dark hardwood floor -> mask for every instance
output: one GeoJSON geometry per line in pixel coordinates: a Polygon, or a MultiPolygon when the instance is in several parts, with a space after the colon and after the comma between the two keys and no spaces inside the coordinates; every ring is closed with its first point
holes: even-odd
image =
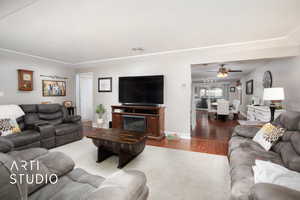
{"type": "MultiPolygon", "coordinates": [[[[225,121],[213,119],[208,119],[207,112],[205,111],[197,111],[197,122],[195,130],[192,131],[190,139],[175,139],[171,140],[166,138],[160,141],[152,140],[147,140],[147,145],[184,150],[198,152],[221,155],[227,155],[228,143],[229,139],[230,139],[233,128],[238,124],[236,120],[227,120],[225,121]]],[[[86,134],[90,131],[96,130],[91,127],[91,123],[86,122],[84,125],[84,134],[86,134]]]]}
{"type": "Polygon", "coordinates": [[[196,128],[192,131],[191,136],[191,137],[196,138],[212,140],[221,141],[228,141],[230,138],[232,133],[232,129],[238,124],[237,120],[235,120],[227,119],[226,121],[213,119],[213,117],[208,118],[208,116],[207,111],[197,111],[196,122],[196,128]]]}

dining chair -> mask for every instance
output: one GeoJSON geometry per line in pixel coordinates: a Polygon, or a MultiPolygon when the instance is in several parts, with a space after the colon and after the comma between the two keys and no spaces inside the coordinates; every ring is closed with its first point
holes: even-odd
{"type": "Polygon", "coordinates": [[[215,108],[214,110],[211,104],[211,100],[209,99],[207,99],[208,114],[208,118],[210,118],[210,116],[216,116],[214,115],[218,112],[217,111],[215,108]]]}
{"type": "Polygon", "coordinates": [[[217,111],[217,117],[219,120],[219,116],[223,116],[224,118],[222,119],[226,120],[226,119],[229,115],[230,114],[229,109],[229,101],[225,100],[221,100],[221,99],[216,102],[218,102],[217,111]]]}
{"type": "Polygon", "coordinates": [[[229,111],[233,114],[233,118],[234,120],[238,119],[240,105],[240,101],[235,99],[234,101],[233,99],[233,106],[231,110],[229,111]]]}

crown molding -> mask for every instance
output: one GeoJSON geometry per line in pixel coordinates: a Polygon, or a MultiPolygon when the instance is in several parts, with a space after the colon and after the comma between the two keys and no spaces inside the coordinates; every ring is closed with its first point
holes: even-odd
{"type": "Polygon", "coordinates": [[[284,44],[288,44],[290,34],[287,34],[289,35],[269,39],[259,40],[244,42],[233,43],[217,45],[213,45],[204,47],[193,48],[183,49],[174,50],[158,52],[145,54],[132,56],[116,57],[115,58],[99,59],[86,61],[74,63],[64,61],[56,59],[49,58],[35,55],[17,51],[3,48],[0,48],[0,51],[14,54],[26,56],[38,59],[57,63],[66,65],[70,67],[79,68],[84,68],[89,66],[81,66],[84,65],[100,63],[115,61],[124,60],[154,56],[181,53],[196,51],[207,50],[205,49],[224,48],[242,47],[253,48],[257,48],[263,46],[265,48],[266,44],[273,45],[277,43],[275,42],[283,42],[284,44]]]}
{"type": "Polygon", "coordinates": [[[103,59],[93,60],[80,62],[72,64],[70,65],[75,66],[77,67],[75,68],[80,68],[83,67],[78,65],[82,65],[93,64],[99,63],[115,61],[131,59],[138,58],[153,56],[180,53],[195,51],[206,50],[206,49],[223,48],[234,47],[250,45],[254,46],[257,45],[262,45],[263,43],[282,42],[286,43],[288,38],[285,36],[281,36],[283,37],[270,38],[272,39],[258,40],[245,42],[233,43],[217,45],[213,45],[209,46],[194,48],[182,49],[166,51],[151,53],[139,55],[131,56],[117,57],[113,58],[103,59]]]}
{"type": "Polygon", "coordinates": [[[0,48],[0,53],[1,51],[3,52],[15,54],[19,55],[26,56],[42,60],[53,62],[66,65],[73,65],[73,63],[71,63],[55,59],[39,56],[25,53],[13,50],[2,48],[0,48]]]}
{"type": "Polygon", "coordinates": [[[28,3],[23,6],[11,11],[11,12],[8,13],[0,17],[0,21],[12,15],[17,13],[22,10],[34,4],[38,1],[40,0],[34,0],[28,3]]]}

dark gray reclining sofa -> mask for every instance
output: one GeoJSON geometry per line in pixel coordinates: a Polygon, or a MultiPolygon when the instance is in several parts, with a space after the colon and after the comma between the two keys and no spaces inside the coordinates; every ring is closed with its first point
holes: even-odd
{"type": "Polygon", "coordinates": [[[48,149],[59,146],[74,141],[79,140],[83,137],[82,130],[81,116],[69,116],[67,111],[62,105],[58,104],[29,104],[27,105],[20,105],[24,112],[25,112],[25,116],[20,117],[17,121],[20,127],[22,132],[5,136],[0,136],[0,152],[7,152],[11,150],[18,150],[25,149],[33,147],[43,147],[48,149]]]}
{"type": "MultiPolygon", "coordinates": [[[[6,153],[0,153],[0,199],[3,200],[86,200],[146,200],[148,196],[148,188],[146,185],[146,178],[143,172],[132,170],[120,171],[106,178],[100,176],[92,175],[80,168],[74,169],[74,162],[67,156],[60,152],[49,152],[48,150],[40,148],[32,148],[20,151],[13,151],[6,153]],[[44,181],[40,182],[33,181],[29,178],[30,182],[24,181],[29,177],[34,177],[38,174],[43,177],[44,181]],[[30,162],[34,160],[40,162],[32,167],[30,162]],[[52,174],[58,175],[58,180],[53,178],[52,174]],[[26,170],[22,167],[25,161],[27,165],[26,170]],[[17,178],[22,174],[22,178],[17,178]],[[13,175],[14,179],[11,178],[13,175]],[[14,163],[16,163],[18,168],[14,163]]],[[[38,180],[42,180],[40,177],[38,180]]]]}
{"type": "Polygon", "coordinates": [[[230,165],[231,185],[231,200],[300,200],[300,192],[282,186],[264,183],[254,184],[254,176],[252,166],[255,165],[255,160],[257,159],[269,161],[278,164],[295,171],[300,172],[300,112],[287,112],[280,115],[273,123],[283,127],[287,130],[279,142],[274,145],[270,151],[266,151],[258,144],[252,141],[252,140],[259,128],[251,126],[237,126],[234,130],[232,137],[229,144],[228,156],[230,165]]]}

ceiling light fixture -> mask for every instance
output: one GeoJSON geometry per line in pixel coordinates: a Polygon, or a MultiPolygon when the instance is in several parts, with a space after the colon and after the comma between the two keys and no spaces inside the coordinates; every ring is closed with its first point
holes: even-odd
{"type": "Polygon", "coordinates": [[[228,76],[228,74],[229,73],[220,71],[217,73],[217,77],[220,78],[224,78],[228,76]]]}

